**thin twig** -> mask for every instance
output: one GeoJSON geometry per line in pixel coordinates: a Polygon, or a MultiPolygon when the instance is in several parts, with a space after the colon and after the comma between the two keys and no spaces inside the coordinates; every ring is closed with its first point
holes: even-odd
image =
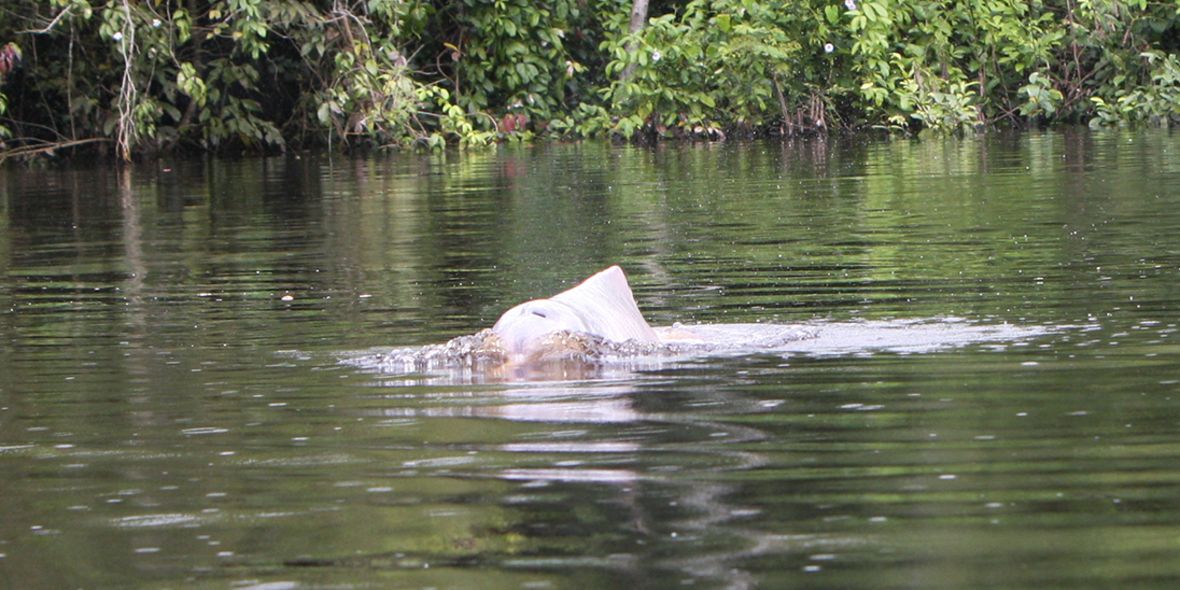
{"type": "Polygon", "coordinates": [[[47,142],[43,140],[29,138],[20,140],[31,142],[35,141],[41,143],[35,146],[25,145],[20,147],[4,150],[0,150],[0,163],[8,158],[15,157],[27,156],[39,153],[51,152],[60,149],[69,148],[91,143],[104,142],[108,142],[113,141],[108,138],[94,138],[61,142],[47,142]]]}
{"type": "Polygon", "coordinates": [[[71,11],[72,6],[66,6],[45,28],[36,30],[32,29],[19,31],[15,32],[18,34],[45,34],[52,30],[63,17],[71,11]]]}

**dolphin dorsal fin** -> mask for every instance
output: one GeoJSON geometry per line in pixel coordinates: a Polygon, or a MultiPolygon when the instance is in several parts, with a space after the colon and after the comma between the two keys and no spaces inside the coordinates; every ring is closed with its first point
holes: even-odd
{"type": "Polygon", "coordinates": [[[590,333],[615,342],[622,342],[632,339],[643,341],[655,341],[659,339],[658,335],[645,320],[635,300],[623,270],[616,264],[588,278],[578,285],[549,299],[564,304],[579,312],[590,333]]]}

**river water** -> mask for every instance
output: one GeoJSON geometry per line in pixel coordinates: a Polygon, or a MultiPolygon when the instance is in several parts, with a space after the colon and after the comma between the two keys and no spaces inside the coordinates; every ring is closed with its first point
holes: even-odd
{"type": "Polygon", "coordinates": [[[0,490],[0,589],[686,588],[931,589],[1174,588],[1180,570],[1180,137],[1166,132],[1067,132],[917,141],[814,141],[632,148],[593,143],[503,147],[488,153],[163,161],[126,167],[84,164],[0,167],[0,490]],[[400,371],[354,361],[475,333],[520,301],[554,294],[612,263],[623,267],[651,324],[784,324],[818,333],[789,350],[749,348],[524,380],[400,371]]]}

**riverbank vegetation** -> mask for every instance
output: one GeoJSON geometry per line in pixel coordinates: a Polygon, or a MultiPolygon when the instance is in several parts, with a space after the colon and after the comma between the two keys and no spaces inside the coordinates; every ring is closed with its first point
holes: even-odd
{"type": "Polygon", "coordinates": [[[907,133],[928,129],[963,133],[992,126],[1022,127],[1063,124],[1168,126],[1180,122],[1180,3],[1121,0],[181,0],[12,0],[0,8],[0,138],[8,155],[85,147],[129,156],[166,150],[263,151],[330,145],[348,148],[471,145],[538,136],[599,137],[641,141],[828,132],[872,127],[907,133]]]}

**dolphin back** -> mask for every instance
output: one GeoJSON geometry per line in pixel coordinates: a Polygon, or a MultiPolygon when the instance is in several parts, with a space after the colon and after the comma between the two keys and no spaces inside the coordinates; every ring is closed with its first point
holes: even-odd
{"type": "Polygon", "coordinates": [[[492,328],[492,332],[498,336],[511,353],[519,354],[526,353],[545,336],[559,332],[584,333],[614,342],[639,341],[659,341],[659,336],[645,320],[636,303],[624,273],[620,267],[612,266],[590,277],[575,287],[549,298],[525,302],[505,312],[492,328]]]}

